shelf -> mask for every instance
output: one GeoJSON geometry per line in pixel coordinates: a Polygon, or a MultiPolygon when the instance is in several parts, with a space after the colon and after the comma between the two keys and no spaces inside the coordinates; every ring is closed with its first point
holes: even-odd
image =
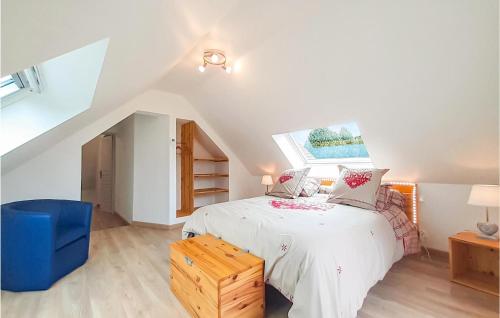
{"type": "Polygon", "coordinates": [[[228,159],[226,158],[195,158],[194,161],[198,161],[215,162],[228,162],[228,159]]]}
{"type": "Polygon", "coordinates": [[[177,210],[176,212],[176,216],[177,218],[181,217],[185,217],[191,215],[192,213],[192,212],[180,210],[177,210]]]}
{"type": "Polygon", "coordinates": [[[225,177],[229,177],[229,174],[219,173],[208,173],[206,174],[194,174],[194,177],[197,178],[208,178],[225,177]]]}
{"type": "Polygon", "coordinates": [[[453,281],[460,284],[488,293],[498,296],[499,292],[498,277],[484,273],[473,271],[469,271],[471,272],[462,273],[455,276],[452,280],[453,281]]]}
{"type": "Polygon", "coordinates": [[[217,188],[213,187],[215,188],[207,188],[195,189],[194,191],[194,195],[202,195],[207,194],[220,193],[229,192],[229,189],[217,188]]]}

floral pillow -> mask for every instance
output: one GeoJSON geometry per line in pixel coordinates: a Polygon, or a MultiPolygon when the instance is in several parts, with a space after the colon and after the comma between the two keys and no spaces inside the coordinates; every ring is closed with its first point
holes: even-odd
{"type": "Polygon", "coordinates": [[[339,177],[334,186],[333,190],[330,194],[327,202],[332,203],[344,204],[372,210],[376,209],[377,192],[380,186],[382,176],[390,169],[350,169],[339,164],[339,177]]]}
{"type": "Polygon", "coordinates": [[[302,190],[307,179],[307,175],[311,168],[305,168],[303,169],[292,169],[286,170],[281,174],[276,183],[268,194],[269,195],[284,198],[297,198],[300,194],[302,190]]]}
{"type": "Polygon", "coordinates": [[[308,177],[300,194],[301,197],[310,197],[319,192],[320,183],[317,179],[310,177],[308,177]]]}

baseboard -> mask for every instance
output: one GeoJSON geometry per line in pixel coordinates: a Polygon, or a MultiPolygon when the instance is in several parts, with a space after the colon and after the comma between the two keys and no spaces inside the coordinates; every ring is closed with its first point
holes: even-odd
{"type": "Polygon", "coordinates": [[[116,212],[112,212],[115,214],[121,219],[125,222],[130,225],[131,223],[127,220],[119,213],[115,211],[116,212]]]}
{"type": "Polygon", "coordinates": [[[171,230],[179,228],[183,226],[184,224],[185,223],[180,223],[171,225],[161,224],[145,222],[136,221],[132,221],[131,225],[136,226],[152,228],[158,229],[171,230]]]}
{"type": "MultiPolygon", "coordinates": [[[[449,254],[447,251],[443,251],[431,248],[427,248],[431,257],[442,260],[448,262],[449,258],[449,254]]],[[[422,254],[426,256],[426,252],[424,248],[422,246],[422,254]]]]}

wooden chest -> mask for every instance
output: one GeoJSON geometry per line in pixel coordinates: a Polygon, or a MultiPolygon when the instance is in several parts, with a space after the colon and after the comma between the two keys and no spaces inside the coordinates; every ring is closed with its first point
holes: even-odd
{"type": "Polygon", "coordinates": [[[263,317],[265,308],[265,285],[263,279],[264,261],[222,240],[209,235],[205,235],[185,240],[178,241],[171,244],[171,264],[170,285],[172,291],[193,317],[263,317]]]}

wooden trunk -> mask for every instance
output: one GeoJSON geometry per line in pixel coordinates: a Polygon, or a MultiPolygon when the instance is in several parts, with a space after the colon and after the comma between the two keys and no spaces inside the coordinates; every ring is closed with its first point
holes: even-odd
{"type": "Polygon", "coordinates": [[[193,317],[263,317],[265,308],[265,287],[263,278],[264,264],[263,260],[232,245],[222,240],[209,235],[204,235],[189,239],[178,241],[171,244],[171,264],[170,285],[172,291],[193,317]]]}

